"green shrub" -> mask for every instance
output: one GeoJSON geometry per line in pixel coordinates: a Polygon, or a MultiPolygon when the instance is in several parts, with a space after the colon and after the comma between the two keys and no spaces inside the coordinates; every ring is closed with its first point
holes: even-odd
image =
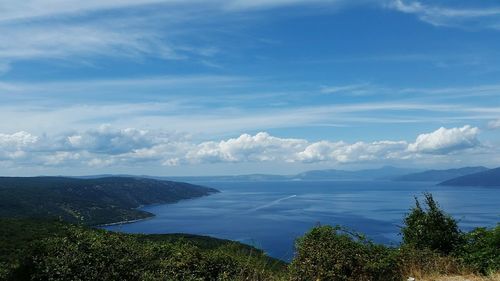
{"type": "Polygon", "coordinates": [[[145,280],[149,281],[170,280],[196,281],[209,280],[270,280],[275,272],[271,270],[263,253],[258,251],[254,254],[248,252],[237,245],[227,245],[208,250],[201,249],[197,246],[186,241],[168,242],[141,240],[136,236],[113,233],[105,231],[71,226],[65,236],[51,237],[34,243],[29,253],[25,256],[20,265],[15,271],[12,280],[49,280],[53,281],[64,280],[124,280],[145,280]]]}
{"type": "Polygon", "coordinates": [[[462,243],[462,235],[454,219],[439,208],[438,204],[434,200],[431,194],[425,193],[425,199],[426,209],[422,208],[416,197],[416,205],[404,219],[404,226],[401,231],[403,236],[403,243],[411,246],[417,249],[429,249],[437,251],[443,254],[448,254],[458,248],[462,243]]]}
{"type": "Polygon", "coordinates": [[[385,245],[373,244],[371,243],[367,245],[367,254],[368,254],[364,263],[364,267],[363,269],[366,280],[375,281],[400,281],[402,278],[402,271],[400,267],[398,253],[397,249],[384,246],[385,245]]]}
{"type": "Polygon", "coordinates": [[[474,270],[483,274],[489,274],[500,270],[500,225],[498,225],[492,229],[482,228],[478,228],[464,235],[465,242],[462,248],[457,251],[457,255],[464,261],[462,262],[474,270]]]}
{"type": "Polygon", "coordinates": [[[5,263],[1,262],[0,263],[0,281],[7,280],[9,280],[8,279],[10,272],[9,265],[5,263]]]}
{"type": "Polygon", "coordinates": [[[290,266],[290,274],[292,280],[321,280],[358,281],[364,280],[377,281],[385,281],[400,280],[401,278],[396,257],[391,249],[381,245],[377,245],[367,242],[365,238],[357,234],[347,232],[339,227],[323,226],[314,228],[296,241],[296,255],[290,266]]]}
{"type": "Polygon", "coordinates": [[[340,228],[328,226],[321,226],[312,229],[296,242],[296,255],[290,266],[291,274],[293,280],[350,280],[355,276],[360,274],[362,270],[362,264],[363,256],[362,245],[353,240],[349,235],[339,232],[340,228]]]}

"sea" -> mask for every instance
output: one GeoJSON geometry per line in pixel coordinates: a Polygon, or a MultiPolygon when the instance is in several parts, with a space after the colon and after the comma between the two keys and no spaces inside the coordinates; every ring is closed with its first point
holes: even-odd
{"type": "Polygon", "coordinates": [[[375,180],[366,181],[300,181],[244,182],[196,182],[195,184],[216,188],[222,192],[208,196],[181,201],[174,204],[147,206],[140,209],[156,214],[153,218],[136,222],[103,227],[109,230],[128,233],[186,233],[204,235],[233,240],[252,245],[263,250],[270,256],[287,261],[293,257],[295,241],[315,225],[340,225],[354,231],[362,233],[375,242],[396,246],[401,242],[400,230],[404,217],[415,204],[415,198],[422,200],[425,192],[431,193],[443,210],[457,219],[462,231],[468,231],[476,227],[491,227],[500,222],[500,188],[490,187],[464,187],[442,186],[427,182],[402,182],[375,180]]]}

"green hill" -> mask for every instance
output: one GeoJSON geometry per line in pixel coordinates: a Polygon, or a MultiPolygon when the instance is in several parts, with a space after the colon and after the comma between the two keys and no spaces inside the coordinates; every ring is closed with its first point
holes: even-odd
{"type": "Polygon", "coordinates": [[[34,219],[12,219],[0,218],[0,280],[172,280],[268,280],[272,276],[283,275],[287,265],[283,262],[266,256],[262,251],[250,246],[237,242],[197,235],[181,234],[145,235],[116,233],[63,222],[34,219]]]}
{"type": "Polygon", "coordinates": [[[59,218],[69,222],[96,225],[152,217],[151,213],[136,209],[142,205],[166,203],[173,203],[180,200],[194,198],[209,195],[219,191],[214,189],[191,184],[142,178],[122,177],[110,177],[91,179],[83,179],[60,177],[0,177],[0,217],[35,218],[59,218]]]}

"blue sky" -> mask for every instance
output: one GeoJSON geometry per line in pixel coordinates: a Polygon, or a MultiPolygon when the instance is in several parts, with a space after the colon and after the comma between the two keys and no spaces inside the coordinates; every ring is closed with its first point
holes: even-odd
{"type": "Polygon", "coordinates": [[[297,0],[184,0],[95,0],[83,1],[43,0],[21,1],[0,0],[0,167],[8,175],[125,173],[167,175],[270,173],[293,173],[304,170],[328,168],[353,169],[391,165],[403,167],[440,168],[474,165],[500,166],[500,4],[495,1],[297,0]]]}

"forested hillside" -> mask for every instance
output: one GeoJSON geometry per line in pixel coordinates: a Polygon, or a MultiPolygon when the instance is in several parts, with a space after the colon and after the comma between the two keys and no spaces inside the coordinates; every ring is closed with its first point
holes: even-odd
{"type": "Polygon", "coordinates": [[[128,177],[109,177],[93,179],[81,179],[61,177],[1,177],[0,182],[0,217],[22,217],[59,218],[65,221],[93,225],[109,223],[146,218],[153,215],[137,208],[143,205],[163,203],[172,203],[181,200],[209,195],[218,191],[214,189],[185,183],[128,177]]]}

